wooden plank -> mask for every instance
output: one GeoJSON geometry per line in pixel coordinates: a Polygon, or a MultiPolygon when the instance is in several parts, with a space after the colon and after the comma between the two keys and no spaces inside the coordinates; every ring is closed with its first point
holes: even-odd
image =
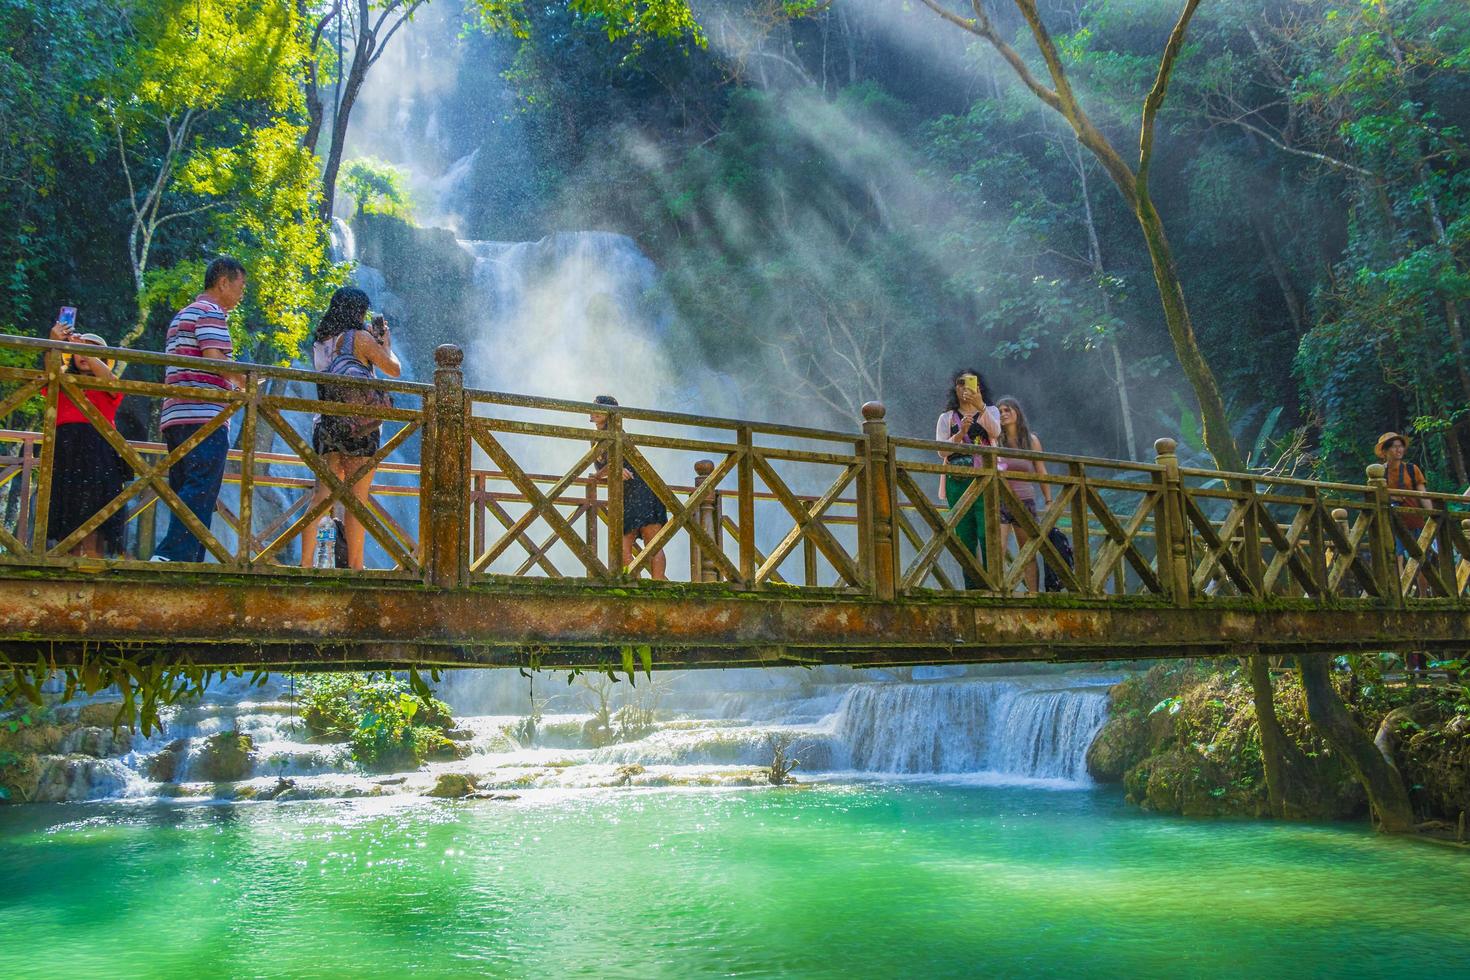
{"type": "Polygon", "coordinates": [[[505,473],[507,477],[526,497],[531,506],[561,538],[588,572],[595,577],[609,577],[609,570],[576,534],[574,530],[556,509],[554,503],[546,497],[490,432],[482,427],[472,427],[472,434],[475,440],[505,473]]]}
{"type": "Polygon", "coordinates": [[[941,548],[947,549],[961,565],[962,569],[967,568],[988,588],[995,590],[996,584],[989,571],[955,534],[955,529],[968,511],[981,496],[987,483],[994,476],[976,477],[950,509],[947,518],[939,514],[937,506],[933,504],[903,466],[896,468],[896,481],[899,488],[910,500],[919,514],[930,527],[934,535],[919,552],[900,580],[900,588],[906,592],[916,588],[928,574],[929,567],[936,561],[941,548]]]}
{"type": "MultiPolygon", "coordinates": [[[[529,553],[533,553],[535,545],[524,533],[536,520],[544,516],[541,510],[533,506],[518,519],[510,520],[508,512],[496,502],[497,519],[506,525],[507,532],[473,561],[470,571],[479,573],[495,561],[513,543],[520,543],[529,553]]],[[[595,460],[600,447],[594,443],[544,496],[550,507],[555,508],[562,493],[595,460]]],[[[493,439],[488,430],[484,430],[485,438],[493,439]]],[[[589,545],[588,550],[595,555],[595,548],[589,545]]],[[[559,574],[552,567],[552,573],[559,574]]]]}
{"type": "Polygon", "coordinates": [[[339,502],[358,519],[364,528],[388,553],[400,567],[407,571],[418,572],[419,565],[415,558],[400,547],[386,527],[351,493],[351,488],[362,475],[371,471],[379,461],[392,452],[419,428],[417,421],[406,425],[381,445],[377,453],[358,465],[345,480],[339,480],[321,458],[280,414],[262,399],[258,413],[298,455],[307,466],[328,489],[329,494],[262,549],[257,558],[267,560],[289,541],[319,519],[335,502],[339,502]]]}
{"type": "Polygon", "coordinates": [[[705,482],[682,501],[672,492],[630,439],[624,446],[626,465],[639,475],[669,511],[670,518],[629,565],[626,573],[635,577],[680,528],[687,530],[691,538],[711,554],[712,560],[728,575],[738,575],[739,570],[721,551],[711,535],[698,522],[698,505],[715,492],[719,484],[737,464],[740,457],[738,450],[725,456],[705,482]]]}
{"type": "MultiPolygon", "coordinates": [[[[752,462],[769,489],[776,493],[792,518],[815,534],[817,546],[841,576],[852,586],[860,586],[861,579],[852,558],[818,518],[811,519],[805,518],[805,507],[766,460],[757,453],[752,462]]],[[[829,506],[832,499],[848,485],[859,467],[859,463],[846,473],[835,493],[829,492],[824,503],[829,506]]]]}
{"type": "Polygon", "coordinates": [[[141,478],[122,491],[110,502],[80,526],[65,540],[58,543],[51,553],[62,554],[74,547],[143,488],[139,485],[146,481],[175,515],[221,564],[232,564],[232,556],[176,494],[161,475],[216,432],[226,427],[230,418],[238,408],[238,404],[224,408],[214,417],[201,425],[177,447],[152,466],[148,466],[92,403],[63,374],[61,384],[76,407],[92,426],[141,478]]]}

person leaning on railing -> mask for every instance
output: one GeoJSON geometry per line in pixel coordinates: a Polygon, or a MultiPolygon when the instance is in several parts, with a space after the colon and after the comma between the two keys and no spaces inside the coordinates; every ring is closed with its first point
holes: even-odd
{"type": "MultiPolygon", "coordinates": [[[[401,364],[392,349],[391,336],[386,320],[380,317],[364,328],[371,302],[366,293],[352,286],[336,290],[314,336],[313,370],[347,378],[372,379],[374,367],[392,379],[401,375],[401,364]]],[[[370,415],[355,416],[320,414],[314,419],[312,448],[340,481],[357,474],[350,491],[362,504],[367,505],[375,467],[361,469],[379,451],[382,421],[370,415]]],[[[320,399],[358,404],[368,411],[382,402],[382,393],[370,388],[328,382],[317,384],[320,399]]],[[[349,508],[342,517],[349,569],[364,568],[365,527],[349,508]]],[[[304,568],[312,565],[314,527],[307,527],[301,535],[301,563],[304,568]]],[[[320,481],[315,485],[311,507],[328,497],[328,488],[320,481]]]]}
{"type": "MultiPolygon", "coordinates": [[[[165,354],[229,361],[233,359],[233,347],[227,323],[228,314],[242,301],[246,286],[246,271],[239,261],[223,255],[213,260],[206,269],[203,292],[174,316],[167,333],[165,354]]],[[[168,470],[169,486],[206,529],[210,527],[220,490],[229,449],[228,425],[222,425],[168,470]]],[[[171,452],[226,409],[222,402],[180,396],[164,399],[160,424],[164,439],[171,452]]],[[[177,514],[171,514],[168,532],[155,549],[152,561],[203,562],[206,548],[177,514]]],[[[170,365],[165,370],[165,384],[230,391],[243,385],[243,376],[223,369],[218,371],[170,365]]]]}
{"type": "MultiPolygon", "coordinates": [[[[1022,479],[1010,479],[1011,475],[1023,473],[1046,473],[1045,461],[1027,458],[1001,457],[999,462],[1007,471],[1007,485],[1033,520],[1037,518],[1036,497],[1040,494],[1049,506],[1051,492],[1050,485],[1022,479]]],[[[1030,429],[1023,409],[1017,398],[1005,395],[996,402],[1003,431],[997,443],[1003,447],[1041,452],[1043,448],[1040,439],[1030,429]]],[[[1019,524],[1009,506],[1003,504],[999,510],[1000,520],[1008,534],[1016,538],[1018,550],[1028,542],[1030,536],[1019,524]]],[[[1035,559],[1026,563],[1023,573],[1027,591],[1033,594],[1038,591],[1038,573],[1035,559]]]]}
{"type": "MultiPolygon", "coordinates": [[[[1002,430],[998,410],[985,402],[989,390],[978,370],[964,369],[955,374],[947,396],[946,410],[937,418],[935,441],[957,443],[956,451],[940,452],[941,461],[957,466],[980,467],[984,460],[968,447],[993,445],[1002,430]]],[[[984,510],[978,499],[955,526],[955,533],[982,565],[986,562],[984,510]]],[[[940,494],[952,510],[972,482],[972,478],[942,476],[940,482],[940,494]]],[[[966,566],[962,569],[966,590],[980,589],[983,583],[966,566]]]]}
{"type": "MultiPolygon", "coordinates": [[[[646,547],[668,521],[668,511],[643,478],[627,465],[622,468],[623,494],[622,546],[623,564],[625,568],[632,563],[634,543],[640,539],[646,547]]],[[[661,551],[651,556],[647,565],[651,579],[666,580],[667,556],[661,551]]],[[[606,451],[594,461],[594,471],[596,479],[611,479],[608,469],[608,456],[606,451]]],[[[589,413],[589,420],[598,430],[606,429],[609,423],[609,414],[604,412],[589,413]]],[[[612,395],[597,395],[594,404],[610,407],[618,407],[618,401],[612,395]]]]}
{"type": "MultiPolygon", "coordinates": [[[[127,468],[118,454],[64,390],[58,396],[55,439],[51,454],[52,464],[47,532],[48,544],[64,541],[122,491],[127,468]]],[[[91,558],[114,556],[122,552],[125,517],[120,508],[93,531],[83,537],[72,553],[91,558]]],[[[108,382],[114,379],[113,364],[102,359],[78,355],[65,355],[67,373],[86,374],[108,382]]],[[[90,389],[83,396],[112,427],[124,393],[90,389]]],[[[51,340],[106,346],[105,339],[93,333],[77,334],[71,326],[58,321],[51,330],[51,340]]]]}

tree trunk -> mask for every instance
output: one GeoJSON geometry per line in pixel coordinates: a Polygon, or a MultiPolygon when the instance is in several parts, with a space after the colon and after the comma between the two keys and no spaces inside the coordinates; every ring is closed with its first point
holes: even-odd
{"type": "Polygon", "coordinates": [[[1317,816],[1307,760],[1301,750],[1284,730],[1275,709],[1273,684],[1270,677],[1268,657],[1257,654],[1245,658],[1252,686],[1253,702],[1262,745],[1263,763],[1272,815],[1280,819],[1309,819],[1317,816]]]}
{"type": "Polygon", "coordinates": [[[1304,304],[1294,285],[1291,281],[1288,271],[1279,253],[1274,237],[1264,217],[1251,208],[1251,218],[1268,265],[1278,285],[1296,333],[1299,337],[1306,332],[1307,326],[1304,304]]]}
{"type": "Polygon", "coordinates": [[[368,5],[366,0],[360,0],[361,12],[352,62],[343,86],[341,99],[336,107],[332,122],[331,143],[324,169],[322,182],[323,192],[318,208],[324,226],[330,227],[333,215],[336,182],[342,161],[345,139],[352,109],[365,79],[376,39],[368,25],[368,5]]]}
{"type": "Polygon", "coordinates": [[[1347,763],[1367,791],[1370,803],[1378,819],[1378,829],[1388,833],[1406,833],[1415,830],[1415,822],[1406,787],[1397,768],[1379,749],[1371,738],[1354,721],[1331,682],[1328,653],[1297,656],[1300,675],[1306,695],[1307,710],[1310,721],[1347,763]]]}
{"type": "MultiPolygon", "coordinates": [[[[1110,333],[1107,340],[1114,366],[1114,382],[1118,397],[1128,459],[1135,462],[1139,459],[1123,358],[1115,337],[1110,333]]],[[[1073,161],[1079,180],[1089,247],[1089,255],[1093,273],[1098,280],[1100,289],[1105,270],[1091,205],[1086,162],[1080,158],[1080,152],[1079,157],[1073,161]]],[[[1111,303],[1108,294],[1103,290],[1104,311],[1111,321],[1111,303]]]]}

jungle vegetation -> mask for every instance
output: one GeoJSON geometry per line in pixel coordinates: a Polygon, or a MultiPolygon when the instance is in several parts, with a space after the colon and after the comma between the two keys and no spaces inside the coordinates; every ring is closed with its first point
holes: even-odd
{"type": "MultiPolygon", "coordinates": [[[[559,228],[605,227],[631,234],[660,266],[693,350],[715,367],[744,378],[753,401],[796,390],[824,420],[852,422],[862,401],[885,398],[898,425],[921,426],[945,369],[979,359],[1030,405],[1052,448],[1142,458],[1152,435],[1179,433],[1194,452],[1235,470],[1248,464],[1359,482],[1375,435],[1389,428],[1414,434],[1413,452],[1438,490],[1470,484],[1470,371],[1462,321],[1470,307],[1470,8],[1457,0],[1002,0],[894,5],[875,0],[575,0],[567,5],[484,0],[454,10],[452,78],[408,111],[407,127],[452,129],[447,145],[477,149],[457,195],[456,230],[467,237],[528,239],[559,228]],[[483,113],[440,111],[480,103],[483,113]]],[[[340,175],[357,212],[409,215],[411,196],[385,167],[353,149],[352,111],[389,43],[409,43],[428,2],[4,2],[0,156],[0,325],[39,334],[62,301],[83,307],[132,341],[151,344],[210,253],[236,252],[260,283],[235,325],[250,356],[278,360],[298,353],[313,310],[346,273],[326,258],[340,175]]],[[[1385,822],[1403,823],[1408,807],[1316,660],[1300,676],[1313,724],[1358,771],[1385,822]]],[[[1271,680],[1262,662],[1251,673],[1273,811],[1288,815],[1300,751],[1272,719],[1271,680]]]]}

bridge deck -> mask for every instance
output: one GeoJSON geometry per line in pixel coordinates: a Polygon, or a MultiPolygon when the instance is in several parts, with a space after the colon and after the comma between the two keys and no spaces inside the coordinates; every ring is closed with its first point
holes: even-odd
{"type": "MultiPolygon", "coordinates": [[[[302,387],[314,374],[242,364],[246,385],[222,399],[240,437],[211,529],[182,507],[164,477],[181,452],[124,439],[99,416],[90,419],[137,477],[87,523],[58,541],[49,520],[57,398],[99,387],[154,401],[179,390],[140,380],[104,382],[63,372],[59,353],[76,346],[0,337],[0,347],[38,354],[36,367],[0,367],[0,416],[35,408],[37,429],[0,432],[13,451],[0,458],[0,661],[81,664],[89,651],[126,648],[137,662],[330,668],[347,665],[595,665],[618,661],[630,647],[662,667],[803,663],[887,664],[1470,647],[1470,542],[1454,496],[1430,493],[1394,501],[1377,467],[1363,486],[1181,468],[1172,440],[1160,440],[1152,464],[1006,450],[1047,466],[1034,480],[1051,498],[1032,515],[987,449],[978,469],[942,463],[944,444],[890,436],[881,405],[865,406],[861,433],[617,408],[604,431],[587,427],[588,404],[464,389],[458,349],[440,348],[433,385],[361,381],[395,395],[391,409],[320,401],[302,387]],[[383,418],[383,447],[366,504],[351,497],[303,437],[312,412],[383,418]],[[362,572],[284,567],[296,539],[333,507],[355,515],[369,532],[371,568],[362,572]],[[623,568],[623,484],[588,477],[597,457],[643,478],[671,512],[667,526],[623,568]],[[208,548],[205,564],[147,563],[164,513],[186,521],[208,548]],[[119,511],[129,528],[130,554],[97,562],[71,554],[82,537],[119,511]],[[977,555],[955,530],[961,515],[974,509],[984,516],[984,545],[977,555]],[[1027,576],[1044,562],[1064,591],[1037,595],[1027,576]],[[935,501],[939,476],[967,482],[954,508],[935,501]],[[642,579],[656,551],[669,555],[670,583],[642,579]],[[1008,548],[1001,532],[1004,510],[1026,540],[1008,548]],[[318,480],[331,492],[313,503],[318,480]]],[[[147,369],[191,360],[128,351],[116,353],[147,369]]]]}

